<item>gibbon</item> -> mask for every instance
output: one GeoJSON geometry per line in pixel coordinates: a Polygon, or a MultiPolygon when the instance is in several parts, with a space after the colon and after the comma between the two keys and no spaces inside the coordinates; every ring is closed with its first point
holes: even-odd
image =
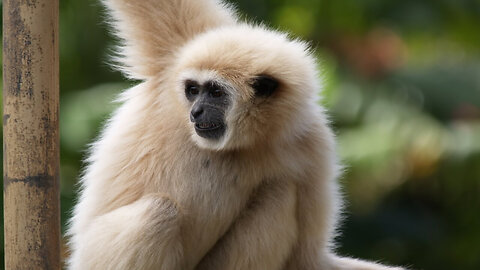
{"type": "Polygon", "coordinates": [[[117,60],[126,76],[142,82],[120,95],[122,103],[108,122],[99,139],[93,144],[81,182],[82,190],[68,229],[70,255],[67,269],[78,270],[98,269],[227,270],[316,270],[397,270],[402,269],[336,256],[333,252],[333,237],[341,203],[336,180],[339,170],[335,149],[334,138],[323,110],[318,103],[320,83],[315,60],[307,44],[262,26],[239,21],[230,5],[214,0],[102,0],[112,17],[112,24],[122,42],[117,60]]]}

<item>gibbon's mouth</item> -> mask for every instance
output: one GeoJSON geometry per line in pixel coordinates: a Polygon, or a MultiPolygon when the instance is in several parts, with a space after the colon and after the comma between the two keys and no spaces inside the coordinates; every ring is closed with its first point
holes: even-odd
{"type": "Polygon", "coordinates": [[[218,129],[222,126],[221,125],[216,123],[210,122],[202,122],[200,123],[196,123],[195,125],[195,129],[203,131],[210,131],[218,129]]]}
{"type": "Polygon", "coordinates": [[[196,123],[195,124],[195,132],[196,132],[198,136],[208,139],[219,139],[224,134],[225,130],[226,129],[224,124],[223,123],[213,122],[198,122],[196,123]]]}

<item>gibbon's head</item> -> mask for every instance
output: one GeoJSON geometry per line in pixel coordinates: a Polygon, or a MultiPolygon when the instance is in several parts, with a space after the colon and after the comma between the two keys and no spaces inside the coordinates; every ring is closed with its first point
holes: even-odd
{"type": "Polygon", "coordinates": [[[215,29],[197,36],[180,50],[175,71],[177,82],[177,92],[189,112],[188,119],[193,140],[201,147],[216,150],[223,150],[245,148],[271,144],[288,143],[305,132],[316,112],[317,93],[319,88],[315,60],[310,54],[305,43],[295,40],[290,40],[286,34],[271,31],[261,27],[246,25],[238,25],[215,29]]]}

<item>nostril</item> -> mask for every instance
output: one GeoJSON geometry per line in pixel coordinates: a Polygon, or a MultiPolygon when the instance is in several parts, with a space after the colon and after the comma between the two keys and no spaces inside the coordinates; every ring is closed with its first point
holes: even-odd
{"type": "Polygon", "coordinates": [[[193,121],[197,119],[203,112],[204,111],[202,107],[198,106],[199,107],[194,107],[191,112],[191,120],[193,121]]]}

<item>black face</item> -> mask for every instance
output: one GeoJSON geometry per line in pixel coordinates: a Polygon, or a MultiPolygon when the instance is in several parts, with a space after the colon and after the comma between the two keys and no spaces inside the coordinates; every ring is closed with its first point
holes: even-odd
{"type": "Polygon", "coordinates": [[[193,105],[190,115],[190,119],[195,125],[195,130],[198,135],[204,138],[215,140],[220,138],[224,135],[226,128],[225,113],[230,104],[227,93],[221,85],[213,81],[209,81],[201,85],[197,82],[192,80],[187,80],[185,83],[185,94],[187,98],[193,105]]]}

